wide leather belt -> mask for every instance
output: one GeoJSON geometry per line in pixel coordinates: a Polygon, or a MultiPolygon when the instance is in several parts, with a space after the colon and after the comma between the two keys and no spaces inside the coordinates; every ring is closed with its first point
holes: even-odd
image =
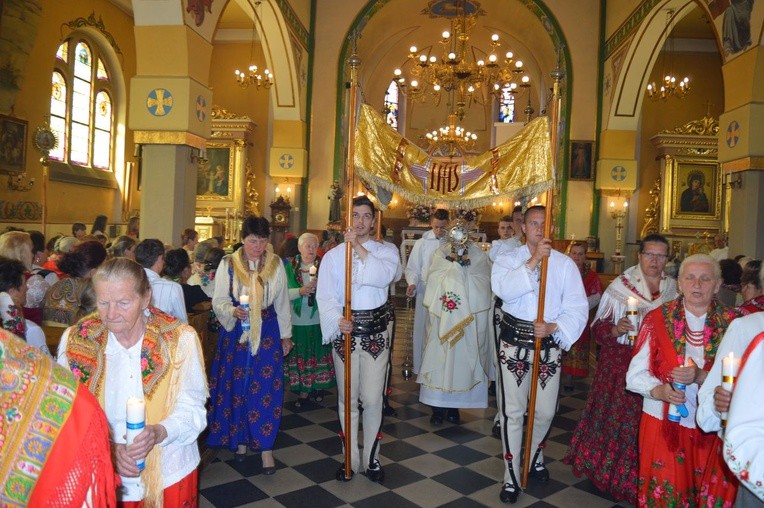
{"type": "Polygon", "coordinates": [[[383,332],[387,330],[390,308],[384,304],[376,309],[368,310],[352,310],[353,324],[352,336],[367,336],[383,332]]]}
{"type": "MultiPolygon", "coordinates": [[[[535,349],[535,339],[534,335],[533,322],[519,319],[503,311],[502,312],[501,320],[499,324],[500,328],[499,338],[507,344],[525,349],[535,349]]],[[[559,347],[550,335],[542,339],[541,345],[542,349],[549,349],[559,347]]]]}

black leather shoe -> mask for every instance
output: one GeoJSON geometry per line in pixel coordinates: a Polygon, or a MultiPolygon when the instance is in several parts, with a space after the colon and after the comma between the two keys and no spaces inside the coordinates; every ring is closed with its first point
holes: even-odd
{"type": "Polygon", "coordinates": [[[385,477],[383,468],[382,467],[378,460],[375,459],[374,464],[374,468],[368,468],[366,471],[366,475],[368,479],[374,482],[381,484],[384,480],[385,477]]]}
{"type": "Polygon", "coordinates": [[[547,469],[544,464],[540,463],[535,463],[530,469],[529,476],[536,479],[542,483],[545,483],[549,481],[550,477],[549,473],[547,469]]]}
{"type": "Polygon", "coordinates": [[[335,474],[335,479],[338,481],[344,482],[349,481],[351,480],[354,473],[351,469],[351,473],[350,478],[346,478],[345,475],[345,468],[343,463],[338,469],[335,474]]]}
{"type": "Polygon", "coordinates": [[[265,475],[274,475],[276,471],[276,466],[263,466],[262,469],[262,474],[265,475]]]}
{"type": "Polygon", "coordinates": [[[501,425],[499,421],[495,422],[492,428],[492,435],[498,438],[501,438],[501,425]]]}
{"type": "Polygon", "coordinates": [[[438,427],[442,425],[444,420],[444,416],[443,412],[438,410],[434,410],[432,415],[430,419],[430,423],[435,426],[439,426],[438,427]]]}
{"type": "Polygon", "coordinates": [[[241,463],[245,461],[247,457],[247,455],[246,451],[242,453],[238,452],[237,451],[234,455],[234,460],[239,463],[241,463]]]}
{"type": "Polygon", "coordinates": [[[519,488],[509,483],[505,483],[502,487],[500,493],[500,502],[505,503],[513,504],[516,502],[521,491],[519,488]]]}
{"type": "Polygon", "coordinates": [[[395,417],[397,416],[397,412],[394,408],[390,406],[385,404],[384,406],[383,404],[382,414],[385,416],[391,417],[395,417]]]}
{"type": "Polygon", "coordinates": [[[496,385],[495,381],[491,381],[488,388],[488,394],[492,396],[495,396],[496,394],[496,385]]]}
{"type": "Polygon", "coordinates": [[[460,424],[461,420],[460,419],[459,409],[451,408],[447,410],[446,420],[451,423],[454,424],[460,424]]]}

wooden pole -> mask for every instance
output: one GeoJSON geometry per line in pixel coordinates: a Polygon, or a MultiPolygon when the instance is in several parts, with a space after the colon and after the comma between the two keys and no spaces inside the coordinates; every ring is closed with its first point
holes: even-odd
{"type": "MultiPolygon", "coordinates": [[[[533,432],[538,381],[540,366],[541,345],[543,337],[535,337],[534,351],[528,409],[528,420],[526,432],[525,449],[521,479],[521,488],[527,488],[531,456],[536,452],[531,449],[533,441],[533,432]]],[[[550,146],[552,166],[556,165],[560,106],[561,102],[559,89],[562,76],[558,61],[558,68],[551,73],[554,79],[553,98],[553,106],[550,121],[550,146]]],[[[546,283],[547,279],[548,257],[543,257],[541,263],[541,267],[538,305],[536,322],[543,322],[544,318],[546,283]]],[[[544,238],[551,238],[552,230],[553,188],[546,193],[544,233],[544,238]]]]}
{"type": "MultiPolygon", "coordinates": [[[[347,177],[346,183],[347,215],[345,228],[353,228],[353,203],[355,182],[354,169],[354,148],[356,121],[357,97],[357,68],[360,64],[360,59],[356,53],[356,43],[354,34],[353,47],[353,52],[348,60],[350,67],[350,90],[348,124],[347,177]]],[[[352,476],[351,461],[351,444],[352,440],[351,431],[351,334],[344,334],[344,438],[345,458],[344,469],[345,479],[349,480],[352,476]]],[[[344,318],[352,321],[351,299],[352,275],[352,245],[346,241],[345,264],[345,295],[344,318]]]]}

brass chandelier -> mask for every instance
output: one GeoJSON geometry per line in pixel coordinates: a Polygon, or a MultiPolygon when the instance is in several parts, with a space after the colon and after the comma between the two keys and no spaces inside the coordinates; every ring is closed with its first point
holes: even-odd
{"type": "Polygon", "coordinates": [[[432,154],[447,156],[463,156],[464,153],[474,148],[477,140],[477,135],[456,124],[457,120],[457,114],[452,112],[448,116],[448,124],[425,134],[425,138],[429,145],[427,151],[432,154]]]}
{"type": "Polygon", "coordinates": [[[259,90],[261,87],[267,90],[273,85],[273,74],[268,68],[264,68],[260,73],[258,66],[254,64],[254,56],[256,37],[256,29],[257,9],[261,2],[257,0],[253,7],[252,36],[251,36],[249,65],[246,71],[235,70],[236,81],[239,86],[246,88],[253,86],[259,90]]]}
{"type": "Polygon", "coordinates": [[[666,45],[666,49],[663,56],[662,71],[663,80],[658,88],[655,82],[647,84],[647,95],[652,101],[665,100],[671,97],[682,99],[690,92],[690,85],[688,76],[678,80],[674,74],[674,42],[671,35],[674,10],[667,10],[666,29],[669,34],[666,45]]]}
{"type": "MultiPolygon", "coordinates": [[[[500,42],[498,34],[492,34],[488,51],[484,51],[470,44],[470,35],[477,22],[477,15],[467,13],[463,2],[458,2],[456,8],[460,13],[451,20],[451,30],[442,32],[442,37],[440,41],[440,55],[436,55],[436,45],[421,52],[416,46],[412,46],[403,69],[399,68],[394,70],[394,78],[402,93],[416,103],[431,100],[437,105],[441,101],[443,94],[455,94],[453,107],[457,117],[462,120],[468,108],[473,102],[484,105],[493,97],[501,101],[502,90],[513,93],[519,85],[518,76],[523,73],[523,61],[514,59],[513,51],[506,51],[503,55],[499,55],[500,42]],[[403,73],[408,66],[408,79],[403,73]]],[[[523,84],[530,86],[526,75],[523,84]]]]}

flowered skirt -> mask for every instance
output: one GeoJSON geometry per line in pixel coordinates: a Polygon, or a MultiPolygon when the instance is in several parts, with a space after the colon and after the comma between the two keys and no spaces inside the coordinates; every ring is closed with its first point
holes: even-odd
{"type": "Polygon", "coordinates": [[[663,421],[643,412],[640,427],[639,441],[640,459],[638,505],[650,507],[697,507],[697,498],[704,468],[713,449],[713,434],[705,434],[700,430],[683,427],[677,423],[666,423],[670,425],[675,425],[678,438],[677,450],[670,450],[663,435],[663,421]]]}
{"type": "Polygon", "coordinates": [[[320,324],[304,326],[292,326],[294,347],[289,355],[285,360],[284,371],[284,379],[293,393],[308,393],[314,390],[328,389],[336,386],[334,367],[332,358],[331,345],[322,345],[322,337],[320,324]]]}
{"type": "Polygon", "coordinates": [[[642,400],[640,396],[625,389],[625,379],[633,348],[611,341],[602,345],[588,399],[572,438],[564,462],[572,466],[575,476],[587,476],[597,488],[612,495],[616,501],[624,500],[636,505],[638,470],[638,444],[637,439],[641,414],[642,400]]]}
{"type": "Polygon", "coordinates": [[[740,482],[730,470],[723,457],[723,442],[717,435],[714,440],[713,447],[703,471],[698,500],[698,506],[726,508],[733,506],[735,502],[740,482]]]}
{"type": "Polygon", "coordinates": [[[262,312],[261,344],[256,356],[251,356],[249,343],[240,344],[239,339],[242,334],[240,320],[230,333],[222,327],[212,366],[210,386],[210,406],[208,421],[210,431],[207,442],[209,447],[224,447],[235,452],[239,445],[245,445],[254,450],[271,450],[279,428],[282,410],[283,392],[282,350],[279,328],[275,311],[272,306],[262,312]]]}

